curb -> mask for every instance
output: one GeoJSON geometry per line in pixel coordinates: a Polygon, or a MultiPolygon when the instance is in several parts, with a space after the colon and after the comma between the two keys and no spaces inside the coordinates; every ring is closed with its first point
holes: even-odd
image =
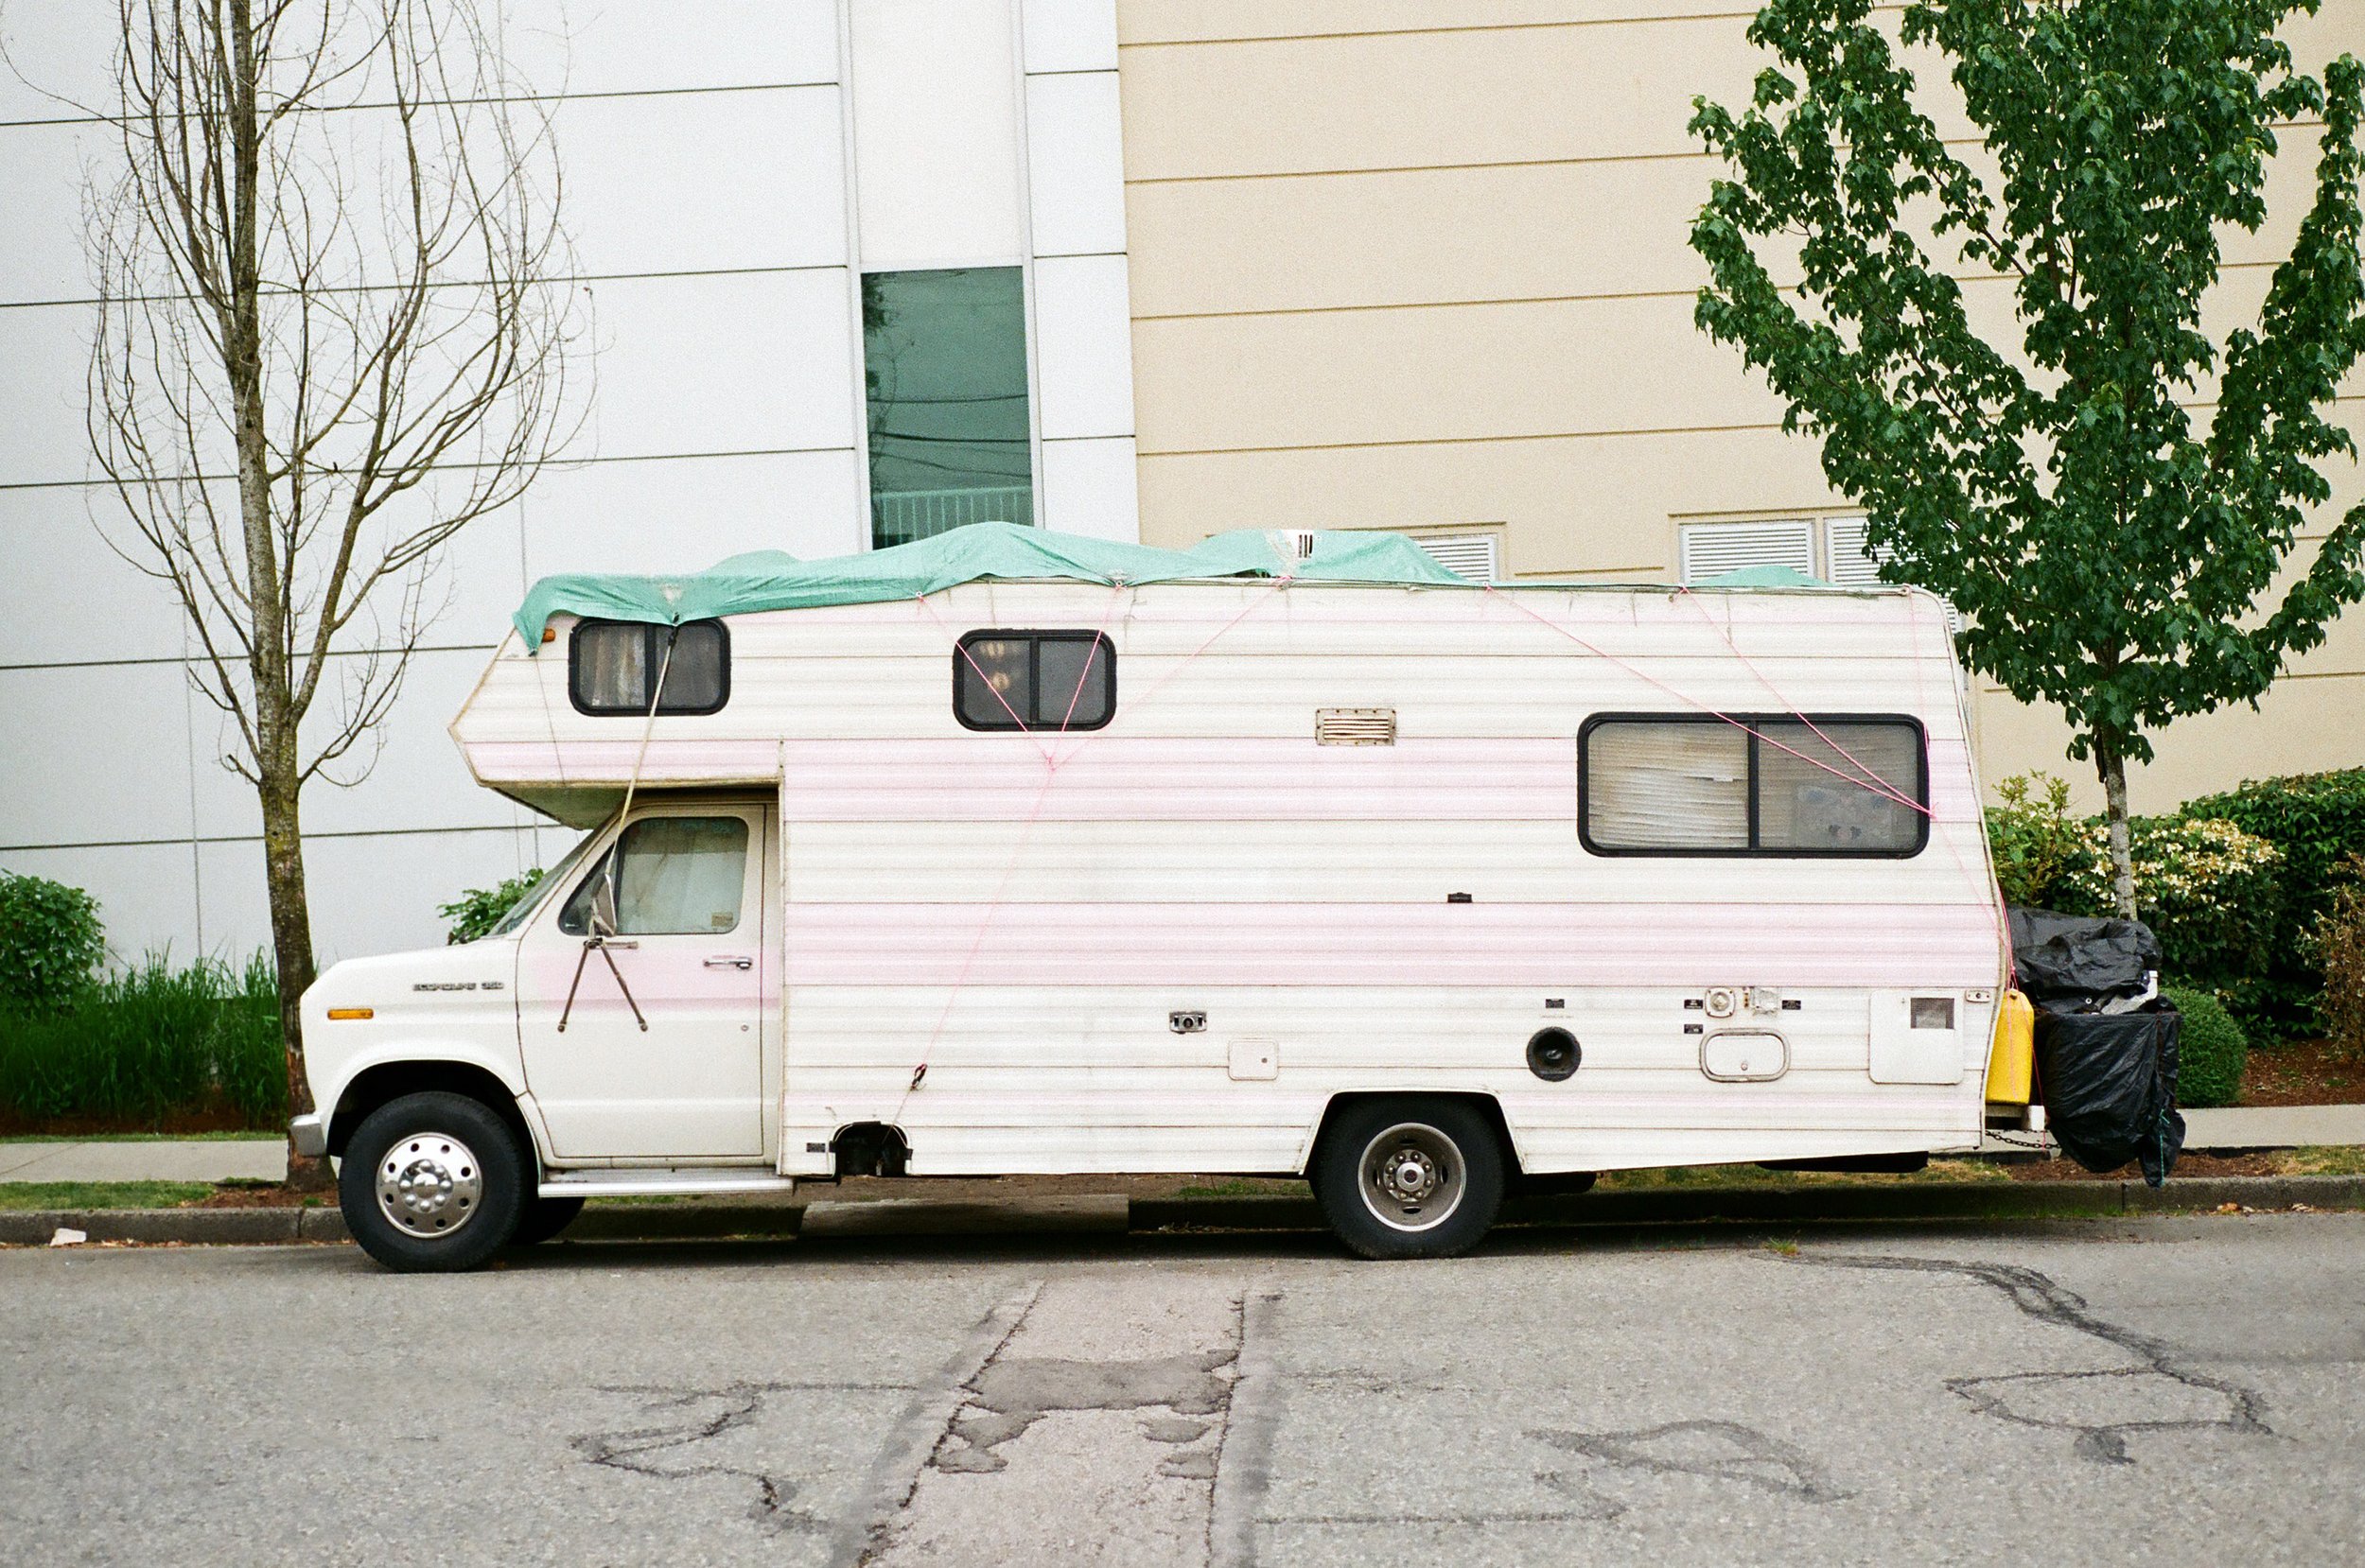
{"type": "MultiPolygon", "coordinates": [[[[2365,1210],[2365,1176],[2194,1177],[2153,1190],[2137,1181],[1901,1184],[1883,1187],[1708,1188],[1613,1192],[1506,1201],[1499,1223],[1521,1227],[2088,1217],[2208,1211],[2232,1203],[2250,1209],[2365,1210]]],[[[83,1230],[91,1243],[237,1245],[344,1242],[349,1238],[342,1214],[334,1208],[0,1211],[0,1245],[43,1246],[61,1227],[83,1230]]],[[[568,1241],[667,1241],[795,1237],[804,1228],[805,1203],[602,1208],[587,1211],[566,1233],[568,1241]]],[[[1127,1230],[1321,1230],[1325,1225],[1313,1198],[1287,1195],[1130,1200],[1127,1230]]],[[[858,1234],[1010,1234],[1025,1229],[1063,1230],[1071,1227],[981,1223],[976,1204],[936,1206],[920,1199],[905,1220],[862,1227],[858,1234]]]]}

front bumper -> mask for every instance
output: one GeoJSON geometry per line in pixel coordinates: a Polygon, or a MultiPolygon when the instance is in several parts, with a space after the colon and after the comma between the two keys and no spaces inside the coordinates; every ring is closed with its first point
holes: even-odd
{"type": "Polygon", "coordinates": [[[308,1113],[292,1118],[289,1126],[291,1140],[296,1153],[304,1158],[320,1158],[326,1153],[326,1123],[319,1113],[308,1113]]]}

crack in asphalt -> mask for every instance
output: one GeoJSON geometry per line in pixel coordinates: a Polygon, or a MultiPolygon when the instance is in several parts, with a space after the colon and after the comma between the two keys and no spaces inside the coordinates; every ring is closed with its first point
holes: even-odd
{"type": "Polygon", "coordinates": [[[701,1446],[753,1426],[762,1417],[771,1395],[821,1390],[901,1390],[902,1385],[838,1383],[734,1383],[712,1388],[601,1385],[599,1392],[639,1398],[645,1415],[681,1411],[687,1420],[573,1437],[569,1443],[589,1464],[661,1480],[682,1481],[717,1476],[738,1477],[753,1483],[756,1492],[749,1515],[781,1532],[825,1530],[828,1523],[790,1502],[796,1491],[795,1483],[771,1472],[707,1458],[701,1446]]]}
{"type": "MultiPolygon", "coordinates": [[[[1822,1467],[1794,1445],[1742,1423],[1718,1420],[1689,1420],[1635,1430],[1596,1433],[1532,1428],[1527,1437],[1610,1468],[1664,1475],[1688,1474],[1742,1483],[1771,1492],[1816,1503],[1837,1502],[1852,1494],[1831,1483],[1822,1467]]],[[[1539,1472],[1537,1479],[1603,1507],[1584,1517],[1607,1520],[1626,1511],[1626,1505],[1555,1472],[1539,1472]]]]}
{"type": "Polygon", "coordinates": [[[2126,1438],[2138,1432],[2218,1430],[2248,1436],[2275,1436],[2264,1420],[2265,1399],[2256,1389],[2193,1368],[2169,1343],[2098,1317],[2083,1298],[2040,1271],[2026,1266],[1887,1256],[1801,1255],[1783,1261],[1812,1266],[1958,1275],[1995,1289],[2027,1316],[2097,1339],[2136,1358],[2139,1366],[2070,1371],[2047,1371],[1948,1378],[1945,1385],[1982,1414],[2015,1424],[2073,1433],[2073,1453],[2091,1462],[2131,1466],[2126,1438]],[[2076,1420],[2015,1406],[2013,1396],[2079,1385],[2108,1387],[2115,1381],[2127,1389],[2159,1394],[2163,1385],[2225,1401],[2224,1414],[2209,1417],[2142,1417],[2104,1421],[2076,1420]]]}

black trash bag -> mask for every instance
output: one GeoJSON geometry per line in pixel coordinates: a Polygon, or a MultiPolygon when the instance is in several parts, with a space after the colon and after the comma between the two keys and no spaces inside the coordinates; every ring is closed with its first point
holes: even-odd
{"type": "Polygon", "coordinates": [[[2181,1015],[2166,1003],[2155,1001],[2137,1010],[2117,1014],[2036,1009],[2034,1038],[2035,1059],[2049,1130],[2066,1153],[2090,1171],[2108,1172],[2138,1159],[2147,1185],[2163,1186],[2184,1141],[2185,1126],[2175,1102],[2181,1015]]]}
{"type": "Polygon", "coordinates": [[[2064,1011],[2089,1010],[2109,1000],[2142,995],[2147,984],[2147,974],[2161,968],[2161,948],[2151,931],[2139,921],[2075,916],[2045,910],[2013,908],[2007,914],[2019,987],[2040,1010],[2051,1004],[2064,1011]]]}

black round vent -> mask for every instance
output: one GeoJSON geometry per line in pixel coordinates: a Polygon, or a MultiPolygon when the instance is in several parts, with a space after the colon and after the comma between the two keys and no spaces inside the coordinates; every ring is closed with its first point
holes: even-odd
{"type": "Polygon", "coordinates": [[[1559,1027],[1548,1027],[1535,1033],[1527,1044],[1527,1062],[1532,1071],[1540,1079],[1550,1082],[1563,1081],[1572,1076],[1581,1063],[1582,1050],[1577,1038],[1567,1030],[1559,1027]]]}

